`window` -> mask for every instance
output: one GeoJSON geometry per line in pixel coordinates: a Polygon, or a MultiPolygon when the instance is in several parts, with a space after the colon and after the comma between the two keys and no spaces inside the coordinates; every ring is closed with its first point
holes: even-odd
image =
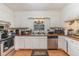
{"type": "Polygon", "coordinates": [[[35,24],[34,26],[34,30],[44,30],[44,24],[35,24]]]}

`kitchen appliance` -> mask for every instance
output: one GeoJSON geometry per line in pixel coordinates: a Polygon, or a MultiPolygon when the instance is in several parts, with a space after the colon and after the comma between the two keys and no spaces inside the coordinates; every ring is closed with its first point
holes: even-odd
{"type": "Polygon", "coordinates": [[[74,34],[74,30],[73,29],[69,29],[68,31],[68,35],[73,35],[74,34]]]}
{"type": "Polygon", "coordinates": [[[53,36],[53,38],[49,39],[48,40],[48,49],[57,49],[58,47],[58,36],[53,36]]]}
{"type": "Polygon", "coordinates": [[[74,33],[75,36],[79,36],[79,29],[75,31],[77,32],[74,33]]]}
{"type": "Polygon", "coordinates": [[[50,27],[52,28],[48,29],[48,34],[64,34],[64,28],[60,27],[50,27]]]}
{"type": "Polygon", "coordinates": [[[51,31],[49,28],[48,35],[48,49],[58,49],[58,35],[63,34],[64,34],[64,29],[60,27],[54,27],[56,28],[51,28],[51,31]]]}

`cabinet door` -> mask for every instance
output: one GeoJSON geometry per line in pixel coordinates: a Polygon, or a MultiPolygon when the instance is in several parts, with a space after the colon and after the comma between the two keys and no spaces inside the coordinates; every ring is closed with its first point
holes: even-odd
{"type": "Polygon", "coordinates": [[[32,37],[34,38],[32,42],[32,48],[35,49],[47,49],[47,39],[44,37],[45,38],[41,37],[32,37]]]}
{"type": "Polygon", "coordinates": [[[25,49],[32,49],[32,39],[30,37],[26,37],[28,38],[25,38],[25,49]]]}
{"type": "Polygon", "coordinates": [[[32,49],[39,49],[39,39],[35,37],[32,37],[32,49]]]}
{"type": "Polygon", "coordinates": [[[40,40],[39,47],[41,49],[47,49],[47,40],[43,38],[40,38],[39,42],[40,40]]]}
{"type": "Polygon", "coordinates": [[[47,38],[43,37],[45,38],[41,37],[27,37],[25,40],[25,49],[47,49],[47,38]]]}
{"type": "Polygon", "coordinates": [[[19,48],[19,37],[16,36],[14,40],[15,51],[16,50],[20,49],[19,48]]]}
{"type": "Polygon", "coordinates": [[[18,40],[19,45],[18,45],[20,49],[24,49],[25,47],[25,41],[24,37],[20,37],[18,40]]]}
{"type": "Polygon", "coordinates": [[[68,42],[64,36],[64,38],[63,41],[64,39],[63,46],[63,50],[66,52],[68,52],[68,42]]]}
{"type": "Polygon", "coordinates": [[[23,37],[15,37],[14,43],[15,47],[15,50],[22,49],[24,49],[24,42],[25,42],[23,37]]]}
{"type": "Polygon", "coordinates": [[[38,45],[40,44],[39,37],[27,37],[25,40],[25,49],[39,49],[40,46],[38,45]]]}
{"type": "Polygon", "coordinates": [[[58,49],[61,49],[65,51],[66,53],[67,51],[67,41],[66,41],[64,36],[59,36],[58,41],[58,49]]]}
{"type": "Polygon", "coordinates": [[[79,45],[78,45],[71,41],[69,41],[68,44],[68,54],[72,56],[79,56],[79,45]]]}
{"type": "Polygon", "coordinates": [[[72,45],[72,43],[68,41],[68,53],[69,55],[73,55],[72,52],[71,43],[72,45]]]}
{"type": "Polygon", "coordinates": [[[59,49],[63,49],[64,47],[64,40],[62,36],[59,36],[58,41],[58,47],[59,49]]]}

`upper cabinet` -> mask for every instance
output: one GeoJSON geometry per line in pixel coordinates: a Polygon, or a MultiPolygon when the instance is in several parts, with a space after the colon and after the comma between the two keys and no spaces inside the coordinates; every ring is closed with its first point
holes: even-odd
{"type": "Polygon", "coordinates": [[[8,30],[10,26],[10,23],[9,22],[1,21],[0,19],[0,30],[4,30],[4,29],[8,30]]]}
{"type": "Polygon", "coordinates": [[[70,30],[68,29],[73,29],[74,31],[74,32],[78,30],[79,30],[79,19],[74,19],[76,20],[70,20],[65,22],[65,27],[64,25],[65,29],[70,30]]]}

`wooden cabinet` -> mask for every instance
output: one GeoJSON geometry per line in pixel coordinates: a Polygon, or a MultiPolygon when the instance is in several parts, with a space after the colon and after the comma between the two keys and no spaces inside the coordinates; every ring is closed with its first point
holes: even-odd
{"type": "Polygon", "coordinates": [[[74,49],[72,44],[74,44],[72,42],[68,42],[68,53],[71,57],[72,56],[74,55],[73,51],[75,48],[74,49]]]}
{"type": "Polygon", "coordinates": [[[59,36],[58,43],[58,49],[61,49],[65,51],[66,53],[67,51],[67,41],[65,40],[65,36],[59,36]]]}
{"type": "Polygon", "coordinates": [[[25,48],[28,49],[47,49],[47,37],[27,37],[27,39],[25,41],[25,48]]]}
{"type": "Polygon", "coordinates": [[[73,30],[75,34],[76,32],[79,28],[79,20],[77,19],[73,20],[70,20],[65,22],[65,26],[64,26],[66,30],[73,29],[73,30]]]}
{"type": "Polygon", "coordinates": [[[33,39],[35,40],[32,40],[32,49],[38,49],[39,48],[39,44],[40,40],[39,43],[37,38],[33,39]]]}
{"type": "Polygon", "coordinates": [[[68,54],[71,56],[79,56],[79,45],[77,44],[73,41],[68,41],[68,54]]]}
{"type": "Polygon", "coordinates": [[[59,36],[58,43],[58,48],[63,50],[69,54],[71,56],[79,56],[79,45],[78,41],[74,40],[74,38],[71,38],[63,36],[59,36]]]}
{"type": "Polygon", "coordinates": [[[65,37],[65,39],[68,43],[68,52],[67,53],[71,56],[79,56],[79,42],[74,39],[75,38],[65,37]]]}
{"type": "Polygon", "coordinates": [[[15,39],[15,50],[22,49],[47,49],[47,36],[23,36],[19,37],[21,36],[16,36],[15,39]]]}
{"type": "Polygon", "coordinates": [[[25,40],[24,37],[21,37],[18,39],[19,43],[18,41],[19,45],[20,50],[21,49],[25,48],[24,44],[25,40]]]}
{"type": "Polygon", "coordinates": [[[25,41],[24,44],[25,42],[24,46],[25,44],[25,49],[32,49],[32,43],[33,45],[32,40],[34,40],[29,37],[25,38],[24,36],[25,41]]]}
{"type": "Polygon", "coordinates": [[[25,40],[24,37],[15,37],[14,43],[15,47],[15,50],[22,49],[26,48],[25,47],[24,44],[25,40]]]}
{"type": "Polygon", "coordinates": [[[39,42],[39,49],[47,49],[47,40],[46,39],[48,38],[40,38],[38,42],[39,42]]]}

